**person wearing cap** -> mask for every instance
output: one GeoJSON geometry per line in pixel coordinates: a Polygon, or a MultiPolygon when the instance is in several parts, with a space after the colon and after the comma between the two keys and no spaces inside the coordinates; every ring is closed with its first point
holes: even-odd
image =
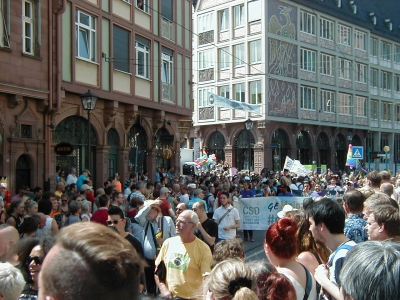
{"type": "Polygon", "coordinates": [[[80,189],[80,196],[84,199],[82,200],[87,200],[87,196],[91,191],[92,187],[86,184],[83,184],[80,189]]]}
{"type": "Polygon", "coordinates": [[[20,200],[18,201],[23,201],[24,199],[24,197],[26,197],[28,193],[28,187],[25,185],[24,185],[19,188],[19,193],[15,195],[11,198],[11,202],[17,201],[20,200]]]}
{"type": "Polygon", "coordinates": [[[163,201],[162,202],[162,204],[160,204],[161,211],[163,216],[169,216],[174,219],[175,219],[175,214],[172,208],[172,206],[168,199],[170,192],[170,191],[167,187],[163,187],[160,189],[160,193],[159,200],[163,201]]]}
{"type": "Polygon", "coordinates": [[[205,200],[204,199],[205,194],[203,190],[201,188],[197,188],[199,189],[194,190],[194,197],[193,199],[188,201],[187,204],[190,210],[192,210],[193,204],[196,202],[201,201],[203,202],[205,207],[206,213],[208,213],[207,204],[205,200]]]}
{"type": "Polygon", "coordinates": [[[82,172],[82,173],[77,180],[77,182],[76,182],[78,190],[80,190],[81,186],[85,183],[83,182],[88,180],[88,176],[90,176],[90,173],[88,169],[84,169],[82,172]]]}
{"type": "Polygon", "coordinates": [[[277,213],[277,215],[279,218],[283,218],[286,217],[286,213],[288,212],[297,211],[297,209],[295,209],[290,205],[285,205],[282,210],[277,213]]]}
{"type": "Polygon", "coordinates": [[[159,200],[146,200],[143,207],[139,210],[132,223],[133,235],[141,242],[144,253],[144,257],[148,265],[145,269],[145,274],[147,294],[151,296],[155,296],[156,290],[156,284],[154,279],[155,259],[157,252],[157,248],[164,243],[165,239],[176,236],[175,226],[173,220],[168,216],[161,216],[162,209],[160,207],[163,202],[160,198],[159,200]],[[156,235],[158,232],[162,232],[162,237],[157,239],[156,235]]]}
{"type": "Polygon", "coordinates": [[[195,188],[196,190],[196,184],[192,183],[191,183],[187,185],[188,190],[189,200],[194,198],[194,193],[193,195],[195,188]]]}

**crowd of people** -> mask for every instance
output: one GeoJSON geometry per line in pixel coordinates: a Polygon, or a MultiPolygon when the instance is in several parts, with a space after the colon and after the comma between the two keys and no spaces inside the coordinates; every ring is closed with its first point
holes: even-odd
{"type": "Polygon", "coordinates": [[[393,177],[386,171],[373,171],[363,176],[359,174],[333,174],[329,170],[323,174],[312,173],[305,177],[265,171],[258,175],[245,173],[228,176],[225,172],[205,173],[200,176],[176,176],[173,169],[167,171],[160,169],[153,184],[146,174],[130,174],[129,179],[122,183],[118,174],[106,181],[103,187],[94,190],[89,169],[77,176],[74,167],[63,182],[60,169],[55,191],[44,192],[39,186],[32,191],[24,185],[8,204],[1,200],[0,239],[0,296],[6,300],[29,299],[137,299],[141,298],[192,299],[299,299],[400,299],[400,219],[398,202],[400,198],[400,177],[393,177]],[[302,208],[297,210],[287,204],[277,215],[277,221],[266,230],[263,242],[265,260],[246,262],[244,242],[254,242],[253,230],[239,230],[242,221],[234,203],[250,198],[270,196],[287,197],[304,197],[302,208]]]}

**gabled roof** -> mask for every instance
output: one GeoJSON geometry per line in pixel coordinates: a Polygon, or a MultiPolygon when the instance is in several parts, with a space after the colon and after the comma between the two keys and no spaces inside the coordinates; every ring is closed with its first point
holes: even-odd
{"type": "Polygon", "coordinates": [[[337,0],[291,0],[295,2],[320,12],[325,13],[334,17],[354,24],[367,29],[373,34],[393,40],[400,43],[400,0],[355,0],[353,1],[357,8],[357,13],[354,15],[352,7],[350,4],[350,0],[341,0],[341,7],[338,7],[337,0]],[[373,25],[371,13],[374,13],[377,23],[373,25]],[[389,19],[392,24],[392,30],[389,30],[388,22],[384,22],[389,19]]]}

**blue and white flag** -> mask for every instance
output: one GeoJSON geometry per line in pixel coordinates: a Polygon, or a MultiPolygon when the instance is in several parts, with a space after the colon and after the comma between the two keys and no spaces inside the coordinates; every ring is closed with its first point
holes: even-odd
{"type": "Polygon", "coordinates": [[[260,104],[250,104],[241,102],[236,100],[232,100],[212,93],[208,93],[208,97],[210,105],[214,105],[220,107],[234,109],[242,110],[257,114],[261,114],[260,110],[261,106],[260,104]]]}

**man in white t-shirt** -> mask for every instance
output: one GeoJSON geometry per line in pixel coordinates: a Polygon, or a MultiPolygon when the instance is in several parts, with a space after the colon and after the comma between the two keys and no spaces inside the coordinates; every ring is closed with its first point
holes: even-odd
{"type": "Polygon", "coordinates": [[[222,192],[220,196],[221,202],[221,206],[214,211],[213,220],[217,221],[218,227],[218,237],[216,242],[223,240],[227,240],[236,238],[236,229],[240,227],[240,218],[238,210],[231,205],[229,199],[229,192],[222,192]]]}

